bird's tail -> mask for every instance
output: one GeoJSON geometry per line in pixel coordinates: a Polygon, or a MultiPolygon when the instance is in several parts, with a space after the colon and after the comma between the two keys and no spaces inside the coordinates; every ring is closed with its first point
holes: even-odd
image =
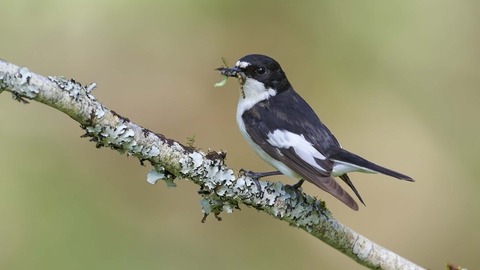
{"type": "Polygon", "coordinates": [[[333,176],[323,177],[319,176],[312,178],[304,178],[308,181],[312,183],[321,189],[327,192],[342,202],[353,210],[358,212],[359,208],[358,205],[355,201],[335,180],[333,176]]]}
{"type": "Polygon", "coordinates": [[[357,197],[361,202],[365,207],[366,205],[363,200],[359,193],[351,181],[348,175],[346,173],[340,176],[339,176],[354,192],[357,197]]]}
{"type": "Polygon", "coordinates": [[[412,178],[408,176],[394,171],[381,166],[375,164],[359,156],[349,152],[341,148],[338,148],[331,152],[329,157],[331,160],[346,164],[353,165],[353,167],[357,167],[360,171],[362,170],[368,172],[380,173],[386,175],[402,180],[414,182],[412,178]]]}

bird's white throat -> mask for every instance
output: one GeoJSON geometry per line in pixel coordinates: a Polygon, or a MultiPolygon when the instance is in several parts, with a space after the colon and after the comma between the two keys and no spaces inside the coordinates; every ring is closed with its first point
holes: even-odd
{"type": "Polygon", "coordinates": [[[237,108],[237,118],[240,112],[240,116],[247,110],[251,108],[256,104],[261,101],[268,99],[276,95],[276,91],[271,88],[266,88],[264,84],[256,80],[251,78],[247,78],[243,86],[243,90],[245,94],[245,98],[244,99],[240,90],[240,96],[237,108]]]}

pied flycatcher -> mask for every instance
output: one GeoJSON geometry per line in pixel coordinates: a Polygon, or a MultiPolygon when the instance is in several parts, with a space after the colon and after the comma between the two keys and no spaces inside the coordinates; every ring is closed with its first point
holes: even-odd
{"type": "Polygon", "coordinates": [[[275,60],[267,56],[258,54],[253,54],[242,57],[233,68],[218,68],[223,75],[238,78],[241,85],[241,91],[237,109],[236,118],[240,131],[254,151],[265,161],[278,170],[278,172],[258,173],[249,172],[249,175],[257,179],[265,176],[283,174],[291,178],[300,180],[294,187],[299,188],[305,179],[338,199],[353,210],[358,210],[358,206],[354,199],[335,181],[334,177],[340,177],[353,191],[360,201],[364,204],[363,200],[351,181],[347,172],[380,173],[403,180],[415,181],[410,177],[375,164],[342,148],[336,138],[320,120],[311,107],[294,90],[280,66],[275,60]]]}

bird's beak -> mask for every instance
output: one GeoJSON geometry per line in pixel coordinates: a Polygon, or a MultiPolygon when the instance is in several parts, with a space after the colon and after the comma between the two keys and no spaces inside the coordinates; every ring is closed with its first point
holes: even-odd
{"type": "Polygon", "coordinates": [[[239,69],[241,68],[235,67],[231,68],[227,68],[221,67],[222,68],[218,68],[215,70],[219,70],[221,74],[227,77],[234,77],[238,78],[240,85],[241,85],[245,84],[246,78],[246,76],[244,72],[239,69]]]}
{"type": "Polygon", "coordinates": [[[223,68],[217,68],[217,70],[219,70],[222,75],[230,77],[237,77],[240,72],[241,72],[239,68],[235,67],[231,68],[225,68],[221,67],[223,68]]]}

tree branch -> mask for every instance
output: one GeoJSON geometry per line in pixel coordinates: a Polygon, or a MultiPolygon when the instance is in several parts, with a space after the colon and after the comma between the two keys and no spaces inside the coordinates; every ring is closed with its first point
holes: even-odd
{"type": "Polygon", "coordinates": [[[309,195],[304,194],[299,198],[295,192],[287,191],[281,183],[260,182],[261,191],[258,190],[253,180],[243,175],[236,176],[233,170],[226,166],[224,160],[226,152],[210,151],[206,153],[192,147],[183,145],[176,141],[137,125],[99,103],[91,93],[96,85],[83,86],[73,80],[51,76],[47,78],[33,73],[26,68],[19,67],[0,59],[0,93],[7,91],[12,93],[13,99],[26,103],[32,100],[48,105],[63,112],[79,123],[86,132],[82,137],[90,137],[97,147],[107,147],[138,158],[142,165],[147,161],[155,168],[148,173],[147,180],[153,184],[161,179],[166,181],[168,186],[175,186],[173,179],[178,178],[188,179],[200,186],[202,211],[207,215],[213,213],[217,217],[223,211],[230,213],[241,204],[256,208],[305,231],[338,250],[359,263],[372,269],[423,269],[423,268],[374,243],[333,219],[325,204],[309,195]]]}

